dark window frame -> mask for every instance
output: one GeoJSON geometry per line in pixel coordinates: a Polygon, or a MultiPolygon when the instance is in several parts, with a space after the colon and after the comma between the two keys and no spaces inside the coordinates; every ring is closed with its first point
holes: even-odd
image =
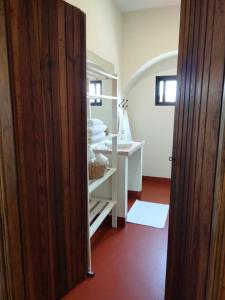
{"type": "Polygon", "coordinates": [[[167,75],[163,76],[156,76],[155,94],[155,105],[158,106],[174,106],[176,105],[176,101],[174,102],[166,102],[165,99],[165,87],[164,90],[163,102],[161,102],[159,101],[160,97],[159,89],[160,87],[160,82],[163,81],[164,81],[164,88],[165,86],[165,82],[168,81],[172,81],[176,80],[177,82],[177,76],[175,75],[167,75]]]}
{"type": "MultiPolygon", "coordinates": [[[[95,101],[94,102],[90,101],[90,105],[93,106],[102,106],[102,99],[91,99],[95,101]],[[96,100],[100,100],[99,102],[96,100]]],[[[93,83],[96,85],[96,84],[100,84],[100,94],[102,94],[102,80],[90,80],[90,84],[94,84],[93,83]]],[[[96,93],[96,87],[95,88],[95,95],[96,93]]]]}

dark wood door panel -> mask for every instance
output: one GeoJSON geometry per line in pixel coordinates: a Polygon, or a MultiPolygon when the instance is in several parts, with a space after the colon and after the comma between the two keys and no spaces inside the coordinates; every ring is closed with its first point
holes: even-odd
{"type": "Polygon", "coordinates": [[[211,232],[212,216],[214,197],[214,189],[217,159],[223,89],[225,53],[225,2],[218,0],[197,1],[182,0],[178,74],[178,103],[176,109],[174,143],[174,156],[176,160],[173,164],[169,240],[166,294],[166,299],[205,299],[211,232]]]}
{"type": "Polygon", "coordinates": [[[223,271],[223,287],[225,290],[225,264],[224,262],[223,271]]]}
{"type": "Polygon", "coordinates": [[[24,270],[25,296],[17,299],[58,299],[84,278],[87,270],[87,204],[86,107],[86,56],[85,33],[85,15],[79,10],[61,0],[26,0],[4,0],[6,16],[7,40],[11,97],[10,102],[12,106],[14,139],[16,154],[17,179],[19,192],[19,209],[21,234],[19,234],[23,257],[22,262],[24,270]]]}
{"type": "Polygon", "coordinates": [[[12,119],[12,112],[10,86],[8,58],[6,29],[5,10],[3,0],[0,0],[0,55],[1,59],[0,68],[0,299],[24,299],[24,283],[23,274],[22,251],[20,236],[21,232],[20,227],[18,191],[15,154],[14,135],[14,131],[12,119]]]}
{"type": "Polygon", "coordinates": [[[225,222],[225,156],[225,94],[224,92],[223,101],[221,119],[220,136],[219,147],[217,159],[217,168],[215,185],[214,204],[213,214],[212,229],[210,248],[209,267],[208,273],[207,292],[206,300],[217,299],[223,299],[223,288],[225,284],[225,222]]]}
{"type": "Polygon", "coordinates": [[[222,291],[222,295],[221,300],[225,299],[225,288],[223,288],[222,291]]]}

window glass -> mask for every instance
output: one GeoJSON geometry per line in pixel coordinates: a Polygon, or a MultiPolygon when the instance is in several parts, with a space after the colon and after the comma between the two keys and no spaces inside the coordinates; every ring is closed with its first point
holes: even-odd
{"type": "Polygon", "coordinates": [[[170,80],[172,81],[168,80],[170,81],[166,81],[165,92],[165,102],[169,102],[174,103],[176,102],[176,91],[177,83],[174,79],[174,81],[170,80]]]}
{"type": "Polygon", "coordinates": [[[96,85],[96,94],[99,95],[101,94],[101,85],[102,84],[98,83],[96,85]]]}
{"type": "Polygon", "coordinates": [[[89,88],[89,93],[92,94],[90,95],[95,94],[95,84],[94,83],[90,83],[89,88]]]}
{"type": "Polygon", "coordinates": [[[159,92],[159,102],[162,103],[163,101],[164,86],[164,81],[160,81],[159,92]]]}
{"type": "MultiPolygon", "coordinates": [[[[102,81],[98,80],[91,80],[89,83],[89,93],[92,95],[101,95],[102,93],[102,81]]],[[[91,106],[102,106],[102,99],[95,98],[97,99],[90,99],[90,102],[91,106]]]]}
{"type": "Polygon", "coordinates": [[[175,105],[176,101],[177,78],[176,76],[175,76],[157,76],[156,78],[156,82],[155,101],[155,105],[163,106],[164,105],[175,105]]]}

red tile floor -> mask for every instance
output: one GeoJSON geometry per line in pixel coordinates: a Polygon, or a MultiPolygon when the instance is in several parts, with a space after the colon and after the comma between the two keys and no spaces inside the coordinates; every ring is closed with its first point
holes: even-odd
{"type": "MultiPolygon", "coordinates": [[[[168,231],[168,219],[164,230],[128,223],[125,229],[114,229],[110,228],[110,224],[106,221],[94,238],[92,248],[93,268],[96,273],[94,279],[87,279],[68,294],[63,300],[160,300],[164,300],[166,265],[167,243],[168,231]]],[[[151,201],[165,204],[169,204],[170,187],[170,183],[154,179],[143,178],[143,190],[139,200],[151,201]]],[[[136,200],[129,198],[129,207],[136,200]]]]}

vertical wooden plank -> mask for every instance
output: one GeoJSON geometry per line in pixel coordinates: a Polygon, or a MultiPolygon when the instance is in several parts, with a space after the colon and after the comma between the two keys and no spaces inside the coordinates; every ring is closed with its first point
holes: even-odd
{"type": "Polygon", "coordinates": [[[213,214],[212,229],[210,251],[210,255],[209,268],[207,282],[207,299],[224,299],[223,290],[225,286],[225,92],[223,98],[222,112],[220,130],[220,140],[218,153],[217,160],[217,165],[215,187],[214,201],[213,214]]]}
{"type": "Polygon", "coordinates": [[[18,175],[20,190],[20,199],[22,224],[24,259],[24,266],[26,279],[27,297],[31,299],[44,298],[45,293],[50,297],[52,296],[49,286],[52,277],[49,272],[50,253],[49,255],[48,214],[46,195],[46,168],[47,162],[44,137],[44,120],[43,101],[40,76],[40,61],[38,31],[37,8],[37,1],[10,1],[9,6],[10,17],[9,22],[11,31],[16,35],[10,35],[10,41],[12,57],[11,72],[14,77],[13,95],[12,99],[14,108],[15,129],[17,156],[18,175]]]}
{"type": "MultiPolygon", "coordinates": [[[[12,285],[11,271],[10,266],[9,250],[8,228],[6,220],[7,215],[6,206],[6,202],[5,204],[6,197],[4,188],[3,175],[3,162],[2,155],[0,157],[0,169],[1,173],[0,180],[0,201],[0,237],[0,294],[3,299],[12,299],[13,292],[12,285]]],[[[2,135],[1,122],[0,125],[0,138],[1,136],[0,145],[2,146],[2,135]]],[[[2,154],[2,147],[0,149],[0,154],[2,154]]]]}
{"type": "MultiPolygon", "coordinates": [[[[223,246],[223,259],[222,268],[223,270],[222,275],[223,279],[222,284],[222,296],[225,290],[225,250],[223,246]]],[[[225,238],[225,234],[223,234],[223,244],[224,246],[225,238]]],[[[224,226],[225,228],[225,223],[224,226]]],[[[222,297],[221,299],[223,299],[222,297]]]]}
{"type": "Polygon", "coordinates": [[[223,287],[222,292],[221,300],[225,299],[225,287],[224,289],[223,287]]]}
{"type": "Polygon", "coordinates": [[[25,299],[25,293],[23,267],[21,243],[20,238],[20,221],[18,200],[18,190],[16,169],[13,125],[12,114],[11,98],[8,55],[6,26],[5,7],[4,1],[0,0],[0,55],[1,59],[0,76],[0,161],[0,262],[0,282],[1,280],[0,294],[3,299],[25,299]]]}
{"type": "MultiPolygon", "coordinates": [[[[170,212],[169,224],[170,234],[169,232],[168,248],[167,271],[166,299],[171,299],[173,296],[173,291],[172,286],[170,281],[172,277],[174,281],[177,280],[176,276],[176,265],[181,263],[176,260],[179,252],[179,246],[184,235],[184,229],[176,225],[182,223],[183,218],[182,213],[178,214],[177,211],[182,212],[182,205],[181,201],[177,201],[177,198],[180,192],[181,188],[179,182],[181,175],[181,167],[179,167],[181,163],[181,149],[182,148],[178,147],[182,138],[183,131],[183,127],[182,125],[184,117],[184,93],[186,77],[187,63],[186,65],[188,38],[188,30],[190,19],[189,17],[190,13],[190,1],[182,1],[181,4],[180,31],[179,45],[178,66],[178,81],[177,98],[177,102],[175,110],[174,134],[173,149],[173,156],[177,160],[172,162],[172,183],[170,208],[171,214],[170,212]],[[176,213],[176,218],[172,217],[175,215],[176,213]],[[174,253],[174,255],[170,255],[170,253],[174,253]]],[[[176,289],[180,290],[182,285],[178,284],[176,289]]]]}
{"type": "MultiPolygon", "coordinates": [[[[223,269],[223,283],[222,286],[224,290],[225,288],[225,256],[223,259],[223,265],[222,263],[223,269]]],[[[223,248],[223,252],[225,252],[224,250],[223,248]]]]}
{"type": "MultiPolygon", "coordinates": [[[[54,208],[58,202],[56,198],[54,199],[49,196],[48,185],[45,184],[49,182],[49,177],[53,176],[51,172],[53,168],[48,168],[49,162],[54,155],[47,146],[47,142],[46,138],[51,120],[50,116],[54,115],[54,119],[57,123],[57,117],[52,108],[52,112],[44,109],[48,103],[45,98],[42,87],[43,86],[41,69],[40,68],[41,54],[40,37],[41,39],[40,28],[40,21],[38,12],[42,12],[41,16],[44,23],[49,25],[51,18],[51,14],[54,9],[50,4],[50,0],[46,2],[47,6],[42,7],[42,1],[37,0],[29,2],[29,10],[30,24],[29,28],[30,46],[31,65],[33,88],[32,87],[34,105],[33,106],[35,122],[35,129],[37,137],[35,145],[37,170],[37,184],[38,194],[39,216],[40,243],[42,251],[40,257],[41,271],[42,269],[41,279],[41,283],[43,291],[43,297],[50,298],[57,298],[56,289],[60,290],[60,282],[56,278],[58,274],[63,273],[64,270],[56,271],[57,267],[55,258],[54,247],[54,230],[52,224],[52,220],[54,220],[54,208]],[[51,205],[54,200],[54,206],[51,205]],[[44,20],[48,17],[49,20],[44,20]]],[[[61,185],[56,183],[52,188],[53,190],[52,195],[57,194],[57,188],[61,185]]],[[[57,135],[53,130],[48,134],[53,136],[56,141],[57,135]]],[[[46,69],[51,69],[51,65],[49,65],[49,61],[45,62],[46,69]]],[[[47,28],[49,32],[49,39],[51,42],[51,34],[49,29],[47,28]]],[[[58,235],[59,242],[61,243],[61,235],[58,235]]],[[[53,105],[57,110],[57,104],[53,105]]],[[[60,148],[56,144],[55,149],[60,148]]],[[[55,96],[51,94],[52,99],[55,96]]],[[[61,247],[57,247],[56,249],[61,249],[61,247]]],[[[54,162],[51,166],[55,166],[54,162]]]]}
{"type": "Polygon", "coordinates": [[[59,10],[59,1],[49,0],[49,37],[50,73],[51,99],[52,119],[54,142],[54,147],[52,150],[54,169],[54,199],[52,202],[52,208],[54,211],[53,225],[54,231],[54,248],[56,259],[55,263],[56,279],[56,283],[58,291],[57,297],[62,296],[66,288],[68,291],[68,284],[66,258],[65,234],[64,215],[63,213],[66,199],[64,197],[64,182],[63,163],[66,163],[68,159],[63,161],[63,143],[61,131],[64,125],[61,118],[61,104],[67,105],[66,102],[66,98],[60,99],[61,94],[60,91],[60,80],[66,75],[61,73],[61,69],[59,67],[59,26],[58,20],[59,10]],[[64,245],[58,248],[58,244],[64,245]]]}
{"type": "MultiPolygon", "coordinates": [[[[9,1],[7,10],[8,28],[8,39],[10,56],[10,64],[12,95],[14,122],[14,128],[16,140],[17,163],[19,188],[20,194],[20,207],[21,213],[22,239],[21,243],[23,248],[24,260],[24,271],[26,283],[26,296],[32,299],[36,297],[42,298],[41,269],[40,257],[41,251],[41,244],[40,240],[41,232],[39,225],[40,216],[39,211],[37,180],[36,147],[36,139],[39,144],[37,133],[38,133],[37,118],[35,115],[32,99],[33,99],[32,86],[32,77],[29,38],[30,19],[29,16],[30,13],[27,1],[9,1]]],[[[38,122],[41,122],[41,115],[38,122]]]]}
{"type": "Polygon", "coordinates": [[[74,254],[72,257],[72,267],[73,283],[76,284],[84,279],[84,265],[87,272],[87,256],[83,256],[83,253],[87,253],[87,200],[81,201],[83,199],[87,199],[87,136],[86,119],[87,119],[86,104],[86,37],[85,16],[80,10],[73,10],[71,17],[74,37],[70,39],[70,50],[68,47],[67,60],[68,71],[67,76],[67,87],[70,92],[71,97],[68,97],[69,118],[70,152],[70,171],[71,193],[71,223],[72,245],[72,251],[74,254]],[[85,220],[86,222],[85,226],[79,227],[85,220]],[[71,81],[68,79],[72,79],[73,84],[70,87],[71,81]],[[80,174],[76,171],[80,169],[80,174]],[[80,51],[80,49],[84,49],[84,51],[80,51]],[[76,275],[80,273],[80,277],[76,275]],[[71,51],[73,55],[71,57],[71,51]]]}
{"type": "Polygon", "coordinates": [[[180,57],[178,69],[179,84],[178,103],[176,110],[175,135],[173,152],[176,160],[173,164],[173,183],[171,201],[168,255],[166,299],[205,299],[206,295],[209,249],[210,243],[216,163],[222,98],[225,55],[225,42],[221,35],[225,35],[225,2],[218,0],[196,1],[182,0],[181,26],[180,45],[180,57]]]}
{"type": "MultiPolygon", "coordinates": [[[[46,184],[45,197],[46,205],[42,207],[46,210],[45,221],[45,230],[48,235],[48,239],[46,242],[48,251],[45,256],[45,266],[49,269],[46,273],[47,277],[42,278],[46,288],[45,297],[50,299],[54,298],[58,299],[58,292],[61,287],[58,278],[60,271],[58,271],[57,264],[60,261],[61,257],[57,257],[56,252],[62,247],[57,247],[55,251],[56,236],[57,234],[55,223],[57,223],[55,215],[55,193],[54,160],[54,153],[55,149],[54,142],[55,137],[53,129],[53,122],[52,99],[50,73],[50,69],[52,63],[49,48],[50,34],[49,30],[50,14],[52,8],[49,1],[42,1],[38,0],[36,5],[37,23],[37,27],[39,54],[39,58],[38,60],[39,66],[36,67],[39,68],[38,72],[40,75],[40,85],[42,96],[43,126],[43,139],[45,146],[44,153],[46,165],[45,166],[45,176],[46,184]]],[[[58,237],[61,245],[63,245],[60,235],[58,237]]]]}

